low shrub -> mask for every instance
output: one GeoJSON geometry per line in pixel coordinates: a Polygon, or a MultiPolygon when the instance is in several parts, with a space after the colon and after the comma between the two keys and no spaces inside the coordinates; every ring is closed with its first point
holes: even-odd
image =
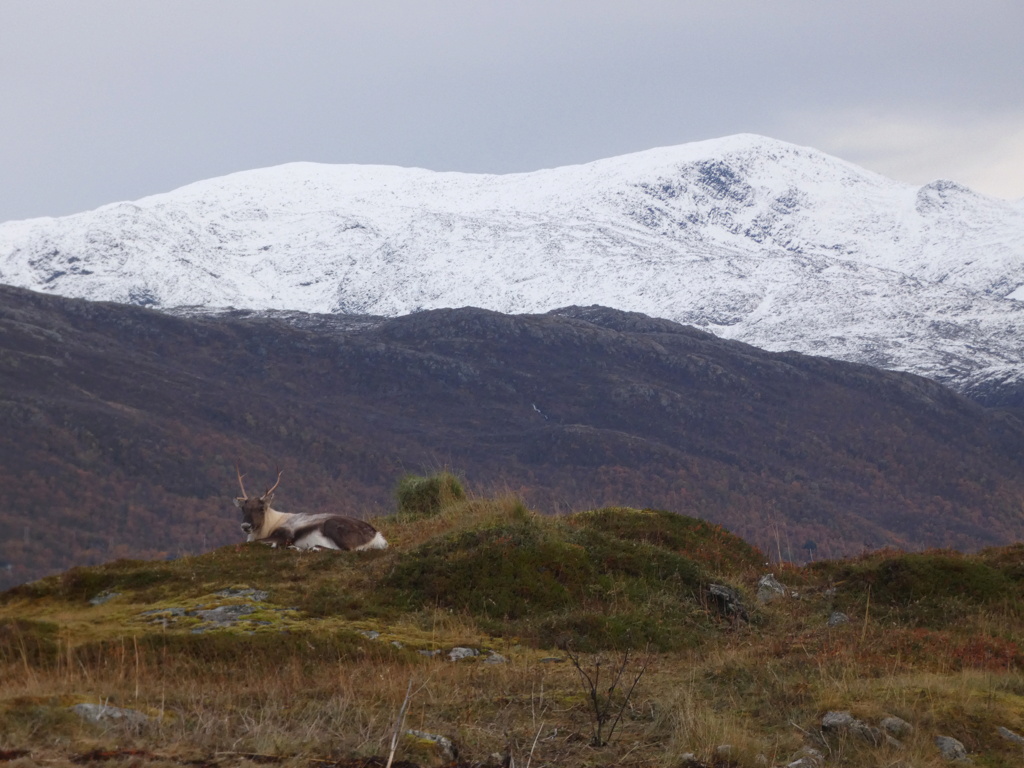
{"type": "Polygon", "coordinates": [[[439,607],[473,615],[486,631],[496,634],[512,634],[541,647],[553,647],[569,639],[582,649],[641,647],[648,643],[661,650],[689,645],[694,626],[707,624],[707,614],[699,603],[701,588],[706,580],[702,567],[689,557],[645,541],[623,538],[588,527],[567,526],[564,521],[534,516],[496,520],[493,524],[436,536],[403,556],[381,583],[384,595],[389,591],[406,596],[405,607],[414,610],[439,607]]]}
{"type": "Polygon", "coordinates": [[[584,549],[546,535],[535,521],[527,521],[446,535],[428,542],[401,560],[387,579],[385,585],[409,592],[415,605],[425,606],[438,605],[494,618],[514,619],[563,608],[580,598],[597,576],[593,565],[584,549]]]}
{"type": "Polygon", "coordinates": [[[979,606],[1020,605],[1022,586],[1007,569],[1015,565],[986,562],[981,558],[944,550],[909,553],[886,550],[857,559],[813,564],[808,567],[808,572],[826,575],[837,585],[837,607],[845,611],[862,612],[867,604],[873,613],[890,615],[911,626],[940,627],[976,611],[979,606]]]}
{"type": "Polygon", "coordinates": [[[641,541],[681,554],[719,570],[726,569],[732,572],[748,568],[759,569],[765,561],[765,557],[757,548],[718,525],[684,515],[662,510],[611,507],[573,514],[567,520],[568,524],[579,529],[599,531],[624,540],[641,541]]]}

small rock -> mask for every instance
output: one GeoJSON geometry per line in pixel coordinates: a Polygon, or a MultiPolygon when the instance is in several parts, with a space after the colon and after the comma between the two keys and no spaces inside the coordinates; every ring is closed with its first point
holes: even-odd
{"type": "Polygon", "coordinates": [[[997,733],[1004,738],[1017,744],[1024,746],[1024,737],[1004,727],[1000,726],[997,729],[997,733]]]}
{"type": "Polygon", "coordinates": [[[439,655],[443,652],[439,649],[428,650],[424,649],[420,649],[416,653],[429,657],[434,657],[439,655]]]}
{"type": "Polygon", "coordinates": [[[786,597],[790,591],[776,579],[773,574],[769,573],[761,577],[758,583],[757,600],[761,603],[766,603],[776,599],[786,597]]]}
{"type": "Polygon", "coordinates": [[[818,750],[808,747],[803,747],[797,754],[796,759],[786,765],[786,768],[822,768],[825,762],[824,755],[818,750]]]}
{"type": "Polygon", "coordinates": [[[734,618],[749,622],[749,616],[738,591],[726,585],[716,584],[709,584],[708,591],[720,614],[727,618],[734,618]]]}
{"type": "Polygon", "coordinates": [[[480,652],[475,649],[464,647],[454,647],[449,651],[448,655],[449,661],[456,661],[468,658],[479,656],[480,652]]]}
{"type": "Polygon", "coordinates": [[[175,608],[155,609],[145,611],[140,614],[142,616],[156,615],[165,614],[169,616],[176,617],[186,616],[186,612],[184,608],[174,607],[175,608]]]}
{"type": "Polygon", "coordinates": [[[407,741],[407,746],[421,758],[434,758],[442,764],[454,763],[458,756],[458,752],[451,740],[444,736],[416,730],[407,730],[405,734],[407,741]]]}
{"type": "Polygon", "coordinates": [[[954,738],[946,736],[939,736],[935,738],[935,743],[939,750],[942,757],[948,761],[963,760],[968,759],[966,748],[960,741],[954,738]]]}
{"type": "Polygon", "coordinates": [[[357,630],[357,633],[371,640],[374,640],[380,637],[380,632],[373,630],[357,630]]]}
{"type": "Polygon", "coordinates": [[[899,746],[898,742],[888,737],[878,728],[869,725],[860,720],[855,718],[848,711],[831,711],[822,716],[822,730],[828,732],[845,732],[855,735],[876,746],[880,746],[888,741],[894,746],[899,746]]]}
{"type": "Polygon", "coordinates": [[[497,653],[493,651],[488,651],[488,656],[483,661],[483,663],[494,664],[498,664],[507,663],[507,658],[502,655],[497,653]]]}
{"type": "Polygon", "coordinates": [[[399,649],[404,648],[404,644],[397,640],[393,640],[390,644],[394,647],[399,649]]]}
{"type": "Polygon", "coordinates": [[[845,613],[838,611],[834,611],[829,617],[826,624],[830,627],[838,626],[849,622],[849,617],[845,613]]]}
{"type": "Polygon", "coordinates": [[[829,711],[821,718],[822,729],[828,731],[836,731],[848,729],[860,721],[856,720],[849,711],[829,711]]]}
{"type": "Polygon", "coordinates": [[[98,606],[103,604],[114,598],[119,597],[121,593],[110,591],[105,591],[90,599],[89,603],[94,606],[98,606]]]}
{"type": "Polygon", "coordinates": [[[258,611],[256,607],[244,605],[226,605],[211,609],[205,610],[198,610],[194,612],[196,616],[206,621],[217,623],[230,623],[258,611]]]}
{"type": "Polygon", "coordinates": [[[890,735],[897,738],[904,738],[912,732],[913,728],[910,723],[898,717],[892,716],[884,717],[880,722],[880,727],[890,735]]]}
{"type": "Polygon", "coordinates": [[[119,721],[134,725],[142,724],[149,720],[148,716],[138,711],[105,705],[88,703],[80,703],[69,708],[87,722],[99,723],[106,721],[119,721]]]}

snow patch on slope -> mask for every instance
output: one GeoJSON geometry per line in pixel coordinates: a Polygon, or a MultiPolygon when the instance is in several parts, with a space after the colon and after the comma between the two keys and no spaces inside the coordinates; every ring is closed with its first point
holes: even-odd
{"type": "Polygon", "coordinates": [[[944,180],[915,189],[813,150],[746,134],[525,174],[477,175],[392,167],[295,163],[198,182],[172,192],[59,219],[37,219],[0,225],[0,282],[58,294],[163,307],[191,305],[391,316],[429,308],[473,305],[505,312],[540,312],[571,304],[600,304],[684,322],[768,349],[791,349],[921,373],[964,388],[985,372],[1020,371],[1024,358],[1020,334],[1024,295],[1024,202],[996,201],[944,180]]]}

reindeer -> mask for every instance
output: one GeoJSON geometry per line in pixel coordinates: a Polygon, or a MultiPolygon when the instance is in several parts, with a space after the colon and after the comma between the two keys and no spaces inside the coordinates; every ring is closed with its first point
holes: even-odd
{"type": "Polygon", "coordinates": [[[302,550],[330,549],[347,551],[352,550],[383,549],[389,545],[379,531],[365,521],[332,513],[311,514],[307,513],[287,513],[272,509],[273,494],[280,482],[282,472],[278,471],[277,481],[259,498],[248,498],[240,471],[236,468],[242,496],[234,499],[235,506],[242,511],[241,529],[247,534],[247,542],[257,541],[275,547],[285,547],[302,550]]]}

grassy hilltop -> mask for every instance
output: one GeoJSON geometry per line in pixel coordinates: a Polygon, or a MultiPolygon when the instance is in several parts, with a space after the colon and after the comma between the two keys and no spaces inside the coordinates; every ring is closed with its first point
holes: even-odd
{"type": "Polygon", "coordinates": [[[0,594],[0,761],[19,768],[36,764],[384,766],[394,746],[395,765],[642,766],[778,766],[819,752],[825,766],[946,766],[934,740],[940,735],[961,740],[976,766],[1019,767],[1024,749],[997,730],[1024,733],[1024,545],[986,550],[978,554],[877,552],[853,559],[771,568],[786,593],[759,592],[758,580],[769,570],[761,552],[715,525],[663,512],[613,507],[554,518],[534,514],[515,498],[468,499],[444,477],[406,484],[398,514],[374,521],[392,544],[386,552],[298,552],[241,544],[171,561],[124,561],[68,571],[0,594]],[[103,704],[122,716],[92,723],[70,709],[77,704],[103,704]],[[830,711],[849,711],[853,726],[823,728],[822,717],[830,711]],[[913,728],[896,739],[878,725],[887,717],[901,718],[913,728]],[[408,730],[444,736],[453,742],[456,755],[408,730]]]}

